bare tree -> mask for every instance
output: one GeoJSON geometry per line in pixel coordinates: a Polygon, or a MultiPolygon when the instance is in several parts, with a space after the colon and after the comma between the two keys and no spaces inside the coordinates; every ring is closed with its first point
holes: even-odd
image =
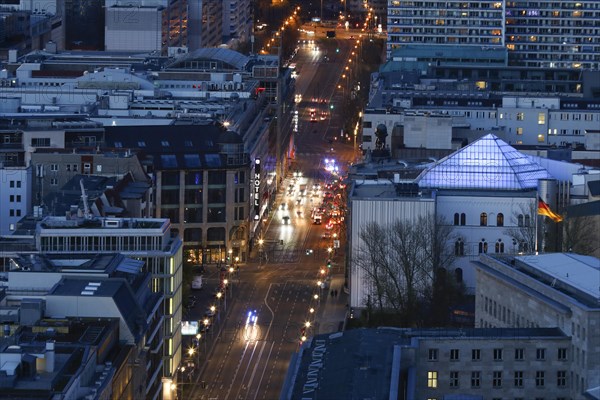
{"type": "Polygon", "coordinates": [[[600,240],[599,236],[600,228],[600,219],[590,216],[572,217],[567,214],[563,222],[564,226],[563,237],[563,251],[574,252],[580,254],[597,256],[600,249],[600,240]]]}
{"type": "Polygon", "coordinates": [[[432,215],[419,217],[415,220],[398,220],[384,227],[376,223],[370,223],[363,228],[359,235],[364,246],[356,257],[357,266],[363,270],[376,299],[378,309],[382,311],[386,309],[393,311],[412,323],[418,319],[420,304],[430,299],[436,268],[448,268],[454,260],[453,250],[449,244],[452,239],[453,228],[442,219],[436,220],[432,215]]]}
{"type": "Polygon", "coordinates": [[[517,226],[506,229],[505,233],[512,238],[517,250],[523,253],[531,253],[535,252],[536,244],[536,228],[537,208],[535,202],[532,202],[528,205],[520,205],[519,211],[515,212],[513,215],[514,220],[517,221],[517,226]]]}
{"type": "Polygon", "coordinates": [[[380,311],[384,309],[384,286],[386,277],[383,271],[386,270],[385,264],[389,262],[385,257],[389,244],[386,239],[387,235],[384,228],[375,223],[369,223],[363,229],[359,235],[365,247],[359,251],[355,259],[356,266],[362,270],[366,275],[367,284],[372,287],[376,297],[377,305],[380,311]]]}

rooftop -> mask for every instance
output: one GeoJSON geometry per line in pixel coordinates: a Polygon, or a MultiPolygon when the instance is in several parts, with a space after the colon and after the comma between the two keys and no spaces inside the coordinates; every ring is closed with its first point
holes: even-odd
{"type": "Polygon", "coordinates": [[[318,335],[306,342],[291,363],[283,393],[281,398],[332,399],[371,399],[369,400],[397,398],[393,393],[395,389],[392,380],[394,362],[401,362],[394,358],[394,346],[413,347],[418,343],[414,339],[428,340],[445,339],[467,340],[477,338],[495,340],[504,340],[566,337],[559,328],[490,328],[468,329],[406,329],[381,327],[377,329],[357,329],[331,334],[318,335]]]}
{"type": "Polygon", "coordinates": [[[536,273],[536,277],[545,282],[550,282],[551,286],[566,291],[570,294],[583,298],[596,302],[596,307],[600,307],[600,269],[600,259],[595,257],[576,254],[574,253],[550,253],[528,256],[516,256],[517,266],[526,267],[528,271],[536,273]]]}
{"type": "Polygon", "coordinates": [[[539,179],[553,179],[547,170],[537,163],[530,157],[516,150],[493,134],[488,134],[437,162],[431,167],[422,173],[417,180],[421,188],[442,189],[471,189],[506,190],[528,190],[537,188],[539,179]]]}

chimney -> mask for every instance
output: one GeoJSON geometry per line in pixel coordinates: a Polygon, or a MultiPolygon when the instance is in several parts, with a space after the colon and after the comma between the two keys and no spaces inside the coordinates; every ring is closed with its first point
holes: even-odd
{"type": "Polygon", "coordinates": [[[50,373],[54,372],[55,366],[55,342],[54,340],[50,340],[46,342],[45,365],[45,371],[50,373]]]}

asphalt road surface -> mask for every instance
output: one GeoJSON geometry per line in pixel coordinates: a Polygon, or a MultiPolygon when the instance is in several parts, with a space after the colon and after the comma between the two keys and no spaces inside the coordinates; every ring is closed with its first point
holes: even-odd
{"type": "MultiPolygon", "coordinates": [[[[353,147],[351,142],[341,144],[333,138],[340,133],[342,123],[339,116],[342,93],[338,88],[344,66],[354,44],[354,40],[335,38],[309,43],[310,38],[306,37],[293,61],[297,66],[296,92],[303,97],[297,105],[299,120],[299,131],[296,137],[296,156],[293,169],[303,173],[302,178],[286,177],[277,196],[277,209],[271,213],[261,249],[254,249],[253,260],[240,268],[240,273],[229,278],[233,281],[227,289],[227,310],[222,298],[218,307],[222,310],[214,319],[214,328],[205,334],[207,341],[200,344],[200,351],[193,356],[196,372],[186,378],[189,383],[181,385],[184,392],[179,395],[185,399],[260,399],[271,400],[279,398],[291,356],[299,347],[303,326],[308,337],[318,329],[328,290],[319,288],[317,281],[328,257],[327,248],[331,246],[331,240],[324,240],[325,225],[314,225],[311,216],[312,209],[321,203],[323,190],[314,195],[310,190],[316,183],[322,185],[335,178],[324,169],[324,158],[334,158],[343,169],[353,156],[353,147]],[[248,313],[256,311],[256,326],[247,324],[248,313]],[[301,184],[309,188],[303,197],[300,192],[301,184]],[[316,121],[311,121],[311,109],[315,109],[316,121]]],[[[215,272],[206,279],[218,281],[218,273],[215,272]]]]}

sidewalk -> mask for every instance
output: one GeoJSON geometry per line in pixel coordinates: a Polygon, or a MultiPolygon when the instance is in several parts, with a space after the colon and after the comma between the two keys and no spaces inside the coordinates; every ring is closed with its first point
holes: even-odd
{"type": "Polygon", "coordinates": [[[318,317],[318,330],[317,334],[333,333],[343,330],[345,323],[346,314],[347,310],[346,306],[348,302],[348,295],[344,293],[343,288],[344,279],[342,275],[332,277],[330,286],[327,290],[326,300],[321,313],[318,317]],[[332,297],[330,293],[332,289],[338,291],[337,297],[332,297]]]}

